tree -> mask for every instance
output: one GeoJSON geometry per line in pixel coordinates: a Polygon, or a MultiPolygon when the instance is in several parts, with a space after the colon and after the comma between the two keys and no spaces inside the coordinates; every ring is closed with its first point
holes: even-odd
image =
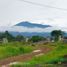
{"type": "Polygon", "coordinates": [[[22,35],[17,35],[16,38],[17,41],[21,41],[25,39],[24,38],[22,35]]]}
{"type": "Polygon", "coordinates": [[[3,35],[5,34],[0,32],[0,39],[2,39],[6,36],[3,35]]]}
{"type": "Polygon", "coordinates": [[[7,31],[3,32],[0,32],[0,39],[6,38],[7,39],[9,40],[7,41],[14,41],[15,39],[16,38],[7,31]]]}
{"type": "Polygon", "coordinates": [[[12,41],[16,38],[15,37],[11,35],[8,31],[5,31],[4,35],[5,36],[3,37],[8,39],[8,41],[12,41]]]}
{"type": "Polygon", "coordinates": [[[51,32],[51,36],[53,37],[55,41],[58,41],[60,36],[64,35],[62,34],[64,33],[60,30],[55,30],[51,32]]]}
{"type": "Polygon", "coordinates": [[[38,36],[32,36],[32,39],[31,37],[30,41],[35,42],[36,42],[46,39],[44,37],[38,36]]]}

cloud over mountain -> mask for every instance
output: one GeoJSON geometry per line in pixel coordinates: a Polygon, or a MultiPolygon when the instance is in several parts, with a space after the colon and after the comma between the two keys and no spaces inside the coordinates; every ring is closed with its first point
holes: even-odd
{"type": "Polygon", "coordinates": [[[27,21],[25,22],[26,21],[22,22],[21,22],[13,26],[9,27],[2,27],[1,26],[0,31],[7,31],[5,30],[16,32],[51,32],[53,30],[59,30],[66,31],[67,33],[67,28],[65,27],[53,26],[47,25],[37,24],[31,23],[27,21]]]}
{"type": "Polygon", "coordinates": [[[61,30],[67,32],[67,28],[65,27],[54,26],[46,25],[38,24],[30,23],[26,21],[27,22],[21,22],[13,26],[9,27],[0,27],[0,32],[9,31],[11,34],[16,35],[20,34],[25,36],[29,36],[36,35],[46,36],[50,35],[50,32],[54,30],[61,30]]]}

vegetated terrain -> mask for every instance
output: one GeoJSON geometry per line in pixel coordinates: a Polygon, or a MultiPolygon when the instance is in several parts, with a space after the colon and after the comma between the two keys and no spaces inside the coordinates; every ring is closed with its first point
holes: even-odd
{"type": "MultiPolygon", "coordinates": [[[[28,55],[29,55],[29,57],[31,57],[31,59],[28,59],[26,60],[25,58],[24,59],[20,58],[22,61],[19,61],[17,60],[17,62],[20,62],[16,64],[11,65],[11,67],[26,67],[27,66],[27,67],[39,67],[40,66],[40,67],[54,67],[55,66],[55,67],[58,67],[58,65],[57,64],[65,64],[66,65],[67,62],[67,44],[66,43],[62,43],[63,42],[47,43],[47,44],[34,44],[33,46],[32,44],[24,43],[23,42],[11,42],[12,43],[2,44],[0,45],[0,61],[10,57],[9,58],[14,56],[19,56],[20,57],[19,55],[24,55],[24,56],[28,57],[28,55]],[[39,49],[42,50],[43,55],[39,56],[37,54],[33,54],[32,58],[31,55],[29,55],[32,51],[37,50],[39,49]],[[47,49],[50,51],[47,51],[47,49]],[[27,56],[25,54],[28,54],[27,56]],[[23,61],[25,59],[25,61],[23,61]],[[47,49],[44,48],[47,48],[47,49]],[[50,64],[48,65],[48,64],[50,64]],[[44,49],[44,50],[43,49],[44,49]]],[[[9,60],[8,60],[9,61],[9,60]]],[[[62,66],[63,66],[63,65],[62,66]]]]}
{"type": "Polygon", "coordinates": [[[21,55],[22,54],[29,53],[33,51],[34,47],[29,45],[27,46],[26,44],[25,46],[23,42],[9,42],[11,43],[2,44],[4,43],[0,44],[0,60],[13,56],[21,55]]]}
{"type": "MultiPolygon", "coordinates": [[[[17,64],[12,65],[12,67],[18,67],[16,66],[20,67],[18,66],[23,67],[21,66],[26,67],[26,66],[29,67],[67,67],[67,44],[66,43],[59,42],[55,43],[50,43],[46,45],[49,49],[51,46],[52,50],[51,50],[45,54],[41,56],[35,56],[30,60],[26,62],[20,62],[17,64]]],[[[45,47],[45,46],[44,45],[44,47],[45,47]]]]}

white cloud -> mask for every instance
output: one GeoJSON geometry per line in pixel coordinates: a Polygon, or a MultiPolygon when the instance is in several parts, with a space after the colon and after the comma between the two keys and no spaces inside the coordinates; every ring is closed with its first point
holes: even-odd
{"type": "MultiPolygon", "coordinates": [[[[30,21],[35,23],[48,24],[54,26],[59,26],[64,28],[64,30],[67,26],[67,11],[66,11],[55,9],[44,7],[44,8],[37,6],[25,3],[19,0],[0,0],[0,26],[11,26],[22,21],[30,21]]],[[[67,9],[67,0],[33,0],[35,1],[31,0],[27,0],[30,1],[35,2],[43,4],[50,5],[56,7],[63,8],[67,9]]]]}
{"type": "Polygon", "coordinates": [[[61,30],[67,32],[67,28],[65,27],[61,27],[57,26],[44,28],[40,28],[36,27],[34,28],[30,28],[19,26],[14,26],[12,27],[1,27],[1,30],[0,31],[6,31],[6,30],[14,32],[50,32],[54,30],[61,30]]]}

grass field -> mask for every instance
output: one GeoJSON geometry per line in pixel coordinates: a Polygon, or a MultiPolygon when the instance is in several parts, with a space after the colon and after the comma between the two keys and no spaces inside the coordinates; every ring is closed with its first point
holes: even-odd
{"type": "MultiPolygon", "coordinates": [[[[45,45],[46,44],[36,45],[35,43],[35,46],[27,44],[26,42],[26,44],[21,42],[12,42],[10,43],[4,44],[0,44],[0,60],[13,56],[17,56],[23,54],[32,52],[34,49],[37,49],[37,47],[44,47],[51,48],[53,49],[49,52],[41,56],[35,57],[37,56],[35,56],[26,62],[20,62],[17,64],[10,66],[13,67],[23,67],[21,66],[26,67],[27,66],[28,67],[32,67],[30,66],[35,67],[37,67],[35,66],[42,65],[40,66],[45,67],[44,65],[50,64],[54,64],[59,62],[63,62],[66,61],[67,63],[67,58],[62,57],[65,55],[67,55],[67,44],[65,43],[60,42],[54,43],[49,43],[45,45]]],[[[55,67],[53,66],[57,67],[57,65],[50,65],[46,66],[47,67],[53,67],[51,66],[55,67]]]]}
{"type": "Polygon", "coordinates": [[[28,46],[23,44],[24,43],[16,42],[13,42],[5,44],[0,44],[0,60],[3,59],[13,56],[21,55],[22,54],[29,53],[33,51],[34,47],[29,45],[28,46]]]}
{"type": "MultiPolygon", "coordinates": [[[[57,63],[58,65],[58,62],[62,62],[66,61],[67,63],[67,58],[62,57],[65,55],[67,55],[67,44],[66,44],[59,42],[58,43],[54,43],[46,45],[47,46],[49,47],[47,48],[52,47],[53,47],[53,50],[49,52],[48,53],[38,57],[33,57],[30,61],[26,62],[20,62],[19,64],[15,65],[12,66],[17,67],[21,66],[22,67],[23,66],[24,67],[28,66],[26,67],[32,67],[30,66],[35,67],[38,65],[41,65],[41,67],[58,67],[57,65],[47,65],[49,64],[53,64],[57,63]],[[45,66],[46,65],[48,66],[45,66]]],[[[59,67],[63,67],[64,66],[59,66],[59,67]]],[[[44,45],[44,47],[45,47],[45,46],[44,45]]]]}

